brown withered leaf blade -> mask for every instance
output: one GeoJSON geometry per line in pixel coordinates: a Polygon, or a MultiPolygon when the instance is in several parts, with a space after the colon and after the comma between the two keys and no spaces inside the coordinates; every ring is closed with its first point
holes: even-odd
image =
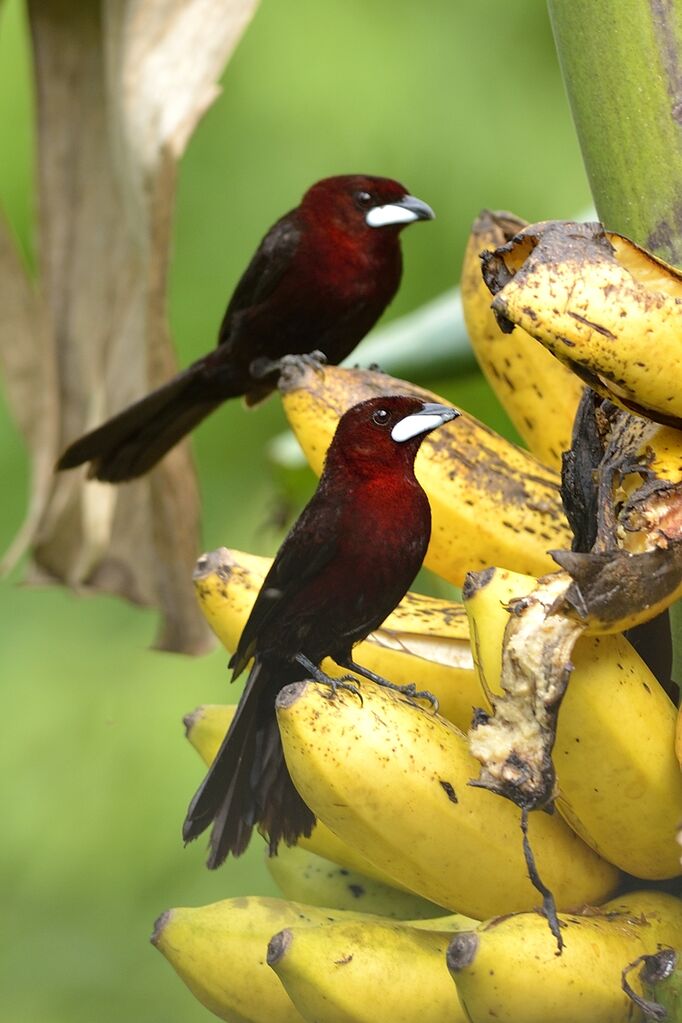
{"type": "Polygon", "coordinates": [[[7,223],[0,217],[0,307],[2,311],[2,329],[0,333],[0,365],[11,412],[32,454],[30,492],[25,520],[0,564],[0,575],[10,571],[26,549],[40,520],[50,491],[59,419],[59,395],[56,383],[54,353],[50,343],[50,334],[43,316],[43,306],[33,287],[7,223]]]}
{"type": "Polygon", "coordinates": [[[552,555],[560,566],[571,576],[572,583],[561,596],[561,605],[565,611],[582,622],[588,634],[621,632],[656,616],[682,595],[682,544],[676,542],[669,550],[658,548],[639,554],[631,554],[622,550],[582,553],[563,551],[551,551],[552,555]]]}
{"type": "MultiPolygon", "coordinates": [[[[166,295],[177,163],[197,122],[218,93],[216,82],[256,6],[256,0],[105,0],[100,4],[85,4],[78,0],[28,0],[36,80],[39,202],[39,267],[42,308],[31,317],[37,322],[21,373],[4,355],[11,404],[24,410],[20,422],[31,450],[33,477],[29,515],[13,554],[25,543],[33,545],[28,580],[61,582],[78,589],[101,590],[161,609],[163,621],[156,645],[163,649],[200,653],[210,640],[193,595],[191,573],[198,549],[199,497],[193,464],[186,444],[180,445],[148,477],[116,488],[86,481],[82,470],[52,476],[53,461],[65,445],[164,380],[176,368],[166,320],[166,295]],[[46,428],[38,434],[27,425],[40,418],[45,386],[50,394],[46,428]],[[26,389],[27,364],[38,386],[26,389]]],[[[5,330],[0,338],[3,351],[15,342],[5,330]]]]}

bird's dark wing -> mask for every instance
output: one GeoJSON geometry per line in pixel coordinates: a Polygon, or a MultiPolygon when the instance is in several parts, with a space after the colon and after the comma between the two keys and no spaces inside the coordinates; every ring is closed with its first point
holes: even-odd
{"type": "Polygon", "coordinates": [[[220,329],[218,343],[223,344],[229,340],[235,320],[240,314],[260,304],[271,295],[290,266],[298,248],[301,235],[301,229],[294,209],[279,219],[265,235],[238,283],[227,306],[220,329]]]}
{"type": "Polygon", "coordinates": [[[283,542],[259,592],[229,665],[233,669],[235,678],[244,668],[256,651],[258,637],[277,614],[307,582],[316,576],[333,558],[337,549],[337,524],[341,514],[341,503],[328,501],[317,491],[283,542]]]}

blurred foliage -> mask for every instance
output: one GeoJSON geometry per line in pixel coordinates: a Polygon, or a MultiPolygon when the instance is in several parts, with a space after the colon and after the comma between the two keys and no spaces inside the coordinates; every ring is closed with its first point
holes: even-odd
{"type": "MultiPolygon", "coordinates": [[[[584,207],[589,197],[561,83],[544,6],[532,0],[434,1],[420,6],[402,0],[265,0],[224,78],[224,93],[200,126],[184,161],[179,189],[170,313],[182,365],[210,348],[230,291],[265,229],[319,176],[359,170],[395,176],[436,208],[438,219],[405,235],[405,282],[389,316],[412,309],[455,283],[470,221],[482,206],[509,208],[529,219],[569,216],[584,207]]],[[[184,809],[204,770],[182,735],[181,717],[197,704],[235,698],[227,686],[226,653],[220,650],[199,661],[146,651],[153,634],[153,615],[105,598],[86,600],[61,590],[34,591],[5,584],[0,591],[4,734],[1,757],[8,799],[0,861],[4,893],[1,1020],[15,1023],[67,1023],[159,1020],[188,1023],[209,1018],[147,942],[155,916],[171,905],[200,904],[243,892],[273,893],[257,842],[247,856],[212,874],[203,869],[204,842],[184,850],[179,836],[184,809]]],[[[285,426],[280,406],[275,399],[250,414],[234,402],[197,430],[195,444],[205,503],[204,543],[273,552],[282,534],[268,526],[282,504],[266,459],[266,441],[285,426]]],[[[0,198],[29,262],[33,262],[31,85],[24,17],[18,0],[7,0],[0,14],[0,198]]],[[[27,481],[25,454],[4,408],[0,407],[0,541],[5,548],[22,517],[27,481]]],[[[494,426],[511,433],[504,416],[479,375],[428,383],[494,426]]],[[[293,493],[299,504],[314,486],[311,475],[301,474],[293,493]]]]}

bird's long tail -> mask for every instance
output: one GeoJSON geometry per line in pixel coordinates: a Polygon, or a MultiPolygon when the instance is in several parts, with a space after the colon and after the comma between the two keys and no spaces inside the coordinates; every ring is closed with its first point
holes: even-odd
{"type": "MultiPolygon", "coordinates": [[[[316,819],[294,787],[285,762],[274,710],[274,696],[270,668],[257,661],[252,669],[234,718],[206,777],[191,801],[183,827],[183,837],[186,843],[197,837],[213,822],[207,866],[212,869],[218,867],[230,853],[237,856],[244,852],[256,824],[267,835],[272,854],[281,840],[291,845],[302,835],[309,835],[316,819]]],[[[278,675],[277,688],[301,678],[300,670],[292,669],[292,677],[278,675]]]]}
{"type": "MultiPolygon", "coordinates": [[[[200,360],[166,383],[77,440],[66,449],[56,465],[59,470],[72,468],[91,461],[90,476],[105,481],[117,483],[143,475],[157,463],[165,454],[230,395],[228,387],[220,399],[216,400],[215,394],[206,396],[204,360],[200,360]]],[[[242,392],[243,388],[235,386],[234,397],[242,392]]]]}

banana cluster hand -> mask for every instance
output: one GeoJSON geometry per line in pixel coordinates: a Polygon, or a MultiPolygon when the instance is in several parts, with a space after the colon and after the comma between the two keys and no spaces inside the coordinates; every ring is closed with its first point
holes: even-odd
{"type": "MultiPolygon", "coordinates": [[[[320,685],[299,681],[281,689],[276,711],[288,770],[299,793],[318,819],[311,835],[266,861],[285,900],[252,897],[168,912],[158,920],[153,940],[201,1003],[228,1022],[411,1023],[418,1020],[630,1023],[638,1014],[621,987],[621,972],[638,957],[668,945],[682,949],[682,904],[676,896],[642,888],[643,883],[682,875],[676,829],[682,820],[682,722],[663,688],[621,633],[682,595],[682,545],[677,545],[682,487],[682,435],[671,423],[682,416],[631,329],[603,307],[597,283],[618,287],[620,307],[662,320],[661,344],[670,345],[681,276],[618,236],[578,232],[599,272],[571,290],[566,286],[567,260],[548,224],[529,227],[510,214],[485,213],[476,221],[465,259],[462,292],[468,328],[485,373],[531,452],[520,450],[465,414],[424,441],[415,469],[432,505],[433,529],[426,565],[464,590],[462,604],[411,593],[356,650],[357,661],[392,682],[432,691],[441,706],[438,714],[364,680],[357,695],[339,689],[332,700],[320,685]],[[581,469],[599,510],[598,544],[572,550],[572,532],[562,504],[558,469],[586,381],[609,398],[595,417],[595,448],[604,461],[581,469]],[[537,804],[559,812],[530,814],[527,831],[540,877],[555,897],[564,949],[558,956],[522,851],[515,791],[532,792],[534,766],[540,772],[537,804]],[[477,268],[481,249],[496,250],[484,260],[490,295],[477,268]],[[562,287],[560,323],[548,305],[562,287]],[[650,414],[649,418],[625,416],[615,405],[650,414]],[[653,305],[642,290],[661,292],[653,305]]],[[[337,422],[349,406],[369,397],[401,391],[435,402],[437,396],[379,373],[294,362],[284,366],[280,385],[286,415],[314,470],[319,472],[337,422]]],[[[221,547],[199,559],[194,579],[200,607],[220,641],[233,653],[271,560],[221,547]]],[[[207,704],[186,717],[187,736],[207,764],[215,757],[235,708],[207,704]]]]}

